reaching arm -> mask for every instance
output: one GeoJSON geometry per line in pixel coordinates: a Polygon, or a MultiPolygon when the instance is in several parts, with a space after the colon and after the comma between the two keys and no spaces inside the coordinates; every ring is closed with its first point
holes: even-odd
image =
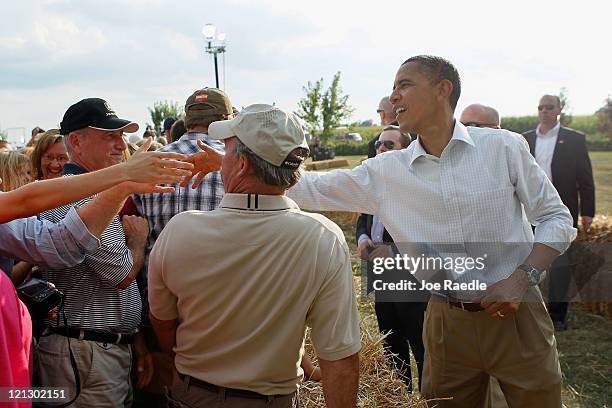
{"type": "Polygon", "coordinates": [[[365,162],[353,169],[349,170],[344,169],[334,170],[325,173],[319,172],[305,172],[297,184],[287,191],[287,195],[297,203],[302,209],[333,211],[348,211],[371,214],[377,214],[379,198],[376,192],[376,186],[374,181],[375,173],[372,161],[377,159],[373,159],[365,162]]]}
{"type": "Polygon", "coordinates": [[[89,232],[74,208],[71,208],[63,219],[57,224],[32,217],[19,219],[0,225],[0,254],[39,265],[43,265],[59,269],[73,266],[83,261],[85,253],[97,249],[100,244],[99,240],[89,232]]]}
{"type": "Polygon", "coordinates": [[[358,352],[341,360],[330,361],[319,359],[321,369],[323,389],[326,403],[328,408],[342,408],[355,407],[358,388],[359,376],[359,359],[358,352]]]}
{"type": "Polygon", "coordinates": [[[0,223],[4,223],[14,219],[30,216],[52,208],[75,202],[126,181],[145,183],[164,183],[168,184],[179,183],[186,177],[191,177],[192,164],[184,161],[188,158],[180,153],[162,152],[146,152],[146,142],[137,153],[129,161],[90,173],[64,178],[60,178],[32,183],[7,193],[0,194],[0,223]]]}

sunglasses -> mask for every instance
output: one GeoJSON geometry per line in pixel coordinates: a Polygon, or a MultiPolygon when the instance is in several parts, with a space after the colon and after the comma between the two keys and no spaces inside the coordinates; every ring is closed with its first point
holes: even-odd
{"type": "Polygon", "coordinates": [[[375,142],[375,149],[377,149],[382,145],[386,146],[384,147],[390,150],[394,148],[395,144],[395,142],[391,140],[388,140],[382,141],[379,140],[375,142]]]}
{"type": "Polygon", "coordinates": [[[557,108],[557,106],[553,104],[546,104],[544,105],[540,105],[538,106],[538,110],[541,111],[546,109],[547,110],[553,110],[557,108]]]}
{"type": "Polygon", "coordinates": [[[497,124],[487,123],[470,122],[466,122],[461,124],[465,125],[463,126],[469,127],[488,128],[495,128],[499,126],[497,124]]]}

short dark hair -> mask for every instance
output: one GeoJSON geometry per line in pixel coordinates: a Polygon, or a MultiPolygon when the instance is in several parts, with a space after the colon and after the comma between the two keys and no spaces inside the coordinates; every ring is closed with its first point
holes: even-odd
{"type": "Polygon", "coordinates": [[[389,125],[384,128],[383,129],[381,133],[385,131],[396,131],[400,133],[400,139],[399,137],[401,148],[406,148],[411,143],[412,139],[412,137],[408,134],[401,131],[399,126],[391,125],[389,125]]]}
{"type": "Polygon", "coordinates": [[[170,133],[170,142],[172,142],[176,141],[187,132],[185,125],[184,119],[180,119],[175,122],[171,128],[170,133]]]}
{"type": "Polygon", "coordinates": [[[443,80],[448,80],[452,83],[453,87],[449,100],[451,108],[454,111],[457,105],[461,91],[461,83],[458,71],[451,62],[441,57],[426,55],[419,55],[410,58],[405,61],[402,66],[411,62],[418,63],[425,73],[430,79],[433,82],[438,83],[443,80]]]}

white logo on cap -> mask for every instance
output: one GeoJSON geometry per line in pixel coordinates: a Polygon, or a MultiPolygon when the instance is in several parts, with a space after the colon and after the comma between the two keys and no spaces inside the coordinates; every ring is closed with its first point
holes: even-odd
{"type": "Polygon", "coordinates": [[[115,115],[115,113],[113,109],[109,106],[108,102],[104,101],[104,105],[107,111],[106,116],[110,116],[115,115]]]}

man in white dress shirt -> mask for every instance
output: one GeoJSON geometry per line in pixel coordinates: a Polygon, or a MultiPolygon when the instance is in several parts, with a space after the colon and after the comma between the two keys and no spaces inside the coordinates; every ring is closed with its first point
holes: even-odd
{"type": "Polygon", "coordinates": [[[427,398],[453,397],[449,400],[435,401],[441,407],[478,407],[485,403],[490,375],[497,377],[510,407],[561,407],[561,375],[553,329],[537,287],[543,273],[560,253],[564,252],[576,235],[571,216],[550,181],[535,161],[522,137],[509,131],[484,128],[467,128],[453,118],[460,91],[460,78],[454,66],[443,58],[418,55],[405,61],[398,70],[390,99],[395,109],[402,132],[418,132],[419,138],[406,149],[388,152],[366,161],[352,170],[337,170],[324,173],[308,172],[288,194],[304,209],[355,211],[377,215],[402,252],[402,244],[421,244],[436,249],[436,243],[454,244],[454,265],[441,270],[451,284],[450,290],[433,288],[425,318],[424,339],[426,350],[422,394],[427,398]],[[465,258],[485,259],[484,266],[459,267],[457,247],[465,258]],[[470,283],[486,284],[485,291],[468,287],[470,283]],[[534,235],[528,222],[537,225],[534,235]],[[521,204],[529,221],[523,219],[521,204]]]}

